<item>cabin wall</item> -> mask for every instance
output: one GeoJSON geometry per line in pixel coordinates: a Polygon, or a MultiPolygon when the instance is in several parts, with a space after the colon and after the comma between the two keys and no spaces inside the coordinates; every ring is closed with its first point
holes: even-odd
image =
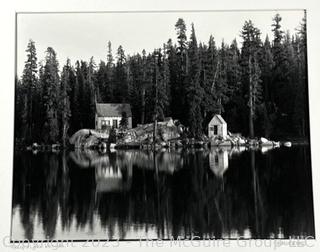
{"type": "Polygon", "coordinates": [[[209,138],[217,136],[226,137],[227,135],[227,124],[222,124],[217,120],[213,120],[209,123],[208,128],[208,136],[209,138]],[[214,133],[214,129],[213,131],[214,125],[217,125],[218,127],[218,131],[216,135],[214,133]]]}
{"type": "Polygon", "coordinates": [[[131,129],[132,127],[132,117],[128,117],[128,129],[131,129]]]}
{"type": "Polygon", "coordinates": [[[222,124],[221,133],[222,136],[225,137],[227,136],[227,124],[222,124]]]}
{"type": "MultiPolygon", "coordinates": [[[[96,114],[95,125],[95,129],[100,130],[101,130],[103,120],[107,121],[107,125],[112,126],[113,126],[113,120],[117,120],[117,126],[119,129],[120,122],[122,118],[123,117],[97,117],[97,115],[96,114]],[[109,125],[108,123],[109,120],[109,125]]],[[[128,117],[128,127],[129,129],[132,128],[132,117],[128,117]]]]}

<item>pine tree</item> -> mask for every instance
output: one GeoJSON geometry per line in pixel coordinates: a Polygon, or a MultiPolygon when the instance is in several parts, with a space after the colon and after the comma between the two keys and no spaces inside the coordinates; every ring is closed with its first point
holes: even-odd
{"type": "Polygon", "coordinates": [[[284,32],[281,29],[280,23],[282,19],[277,13],[273,19],[272,29],[274,37],[273,41],[272,50],[272,54],[274,63],[273,76],[272,83],[273,83],[271,96],[274,101],[279,107],[280,110],[282,110],[282,100],[285,94],[285,90],[283,90],[284,86],[288,82],[287,75],[288,71],[288,67],[285,49],[283,45],[284,32]]]}
{"type": "Polygon", "coordinates": [[[94,125],[95,119],[95,113],[96,103],[97,99],[100,99],[99,94],[97,91],[98,90],[97,86],[96,75],[96,65],[94,61],[93,57],[91,57],[89,62],[87,79],[87,83],[89,98],[89,108],[88,119],[90,123],[89,124],[89,128],[93,128],[96,126],[94,125]]]}
{"type": "Polygon", "coordinates": [[[108,41],[108,47],[107,60],[107,64],[108,68],[110,68],[111,69],[114,65],[114,60],[112,52],[112,46],[110,41],[108,41]]]}
{"type": "Polygon", "coordinates": [[[163,120],[165,116],[165,111],[168,104],[168,97],[166,93],[167,80],[164,72],[164,68],[163,56],[160,48],[153,53],[153,55],[154,65],[153,63],[154,68],[153,72],[154,72],[153,88],[154,98],[154,106],[153,104],[154,110],[154,119],[159,120],[163,120]]]}
{"type": "Polygon", "coordinates": [[[276,118],[277,115],[276,110],[276,105],[272,96],[272,87],[274,63],[271,47],[270,41],[267,35],[262,49],[262,55],[261,76],[263,91],[263,97],[264,103],[262,109],[262,119],[261,126],[262,124],[261,130],[263,131],[263,135],[268,138],[270,137],[273,131],[276,118]]]}
{"type": "Polygon", "coordinates": [[[254,130],[254,121],[256,118],[257,106],[262,102],[261,83],[261,72],[259,62],[261,59],[261,47],[262,43],[260,37],[260,30],[254,26],[251,20],[246,21],[241,32],[243,43],[241,54],[242,79],[243,87],[243,92],[244,96],[248,98],[248,105],[249,131],[249,135],[252,139],[255,135],[254,130]]]}
{"type": "Polygon", "coordinates": [[[273,19],[272,29],[274,37],[272,50],[273,52],[274,59],[276,63],[276,64],[280,65],[283,60],[284,54],[283,56],[282,45],[282,41],[284,32],[281,29],[281,27],[280,23],[282,19],[280,15],[278,14],[277,13],[273,19]]]}
{"type": "Polygon", "coordinates": [[[23,99],[23,103],[22,122],[24,130],[23,136],[25,141],[29,143],[34,140],[35,135],[36,131],[35,127],[37,118],[36,119],[37,103],[36,105],[37,85],[38,81],[37,74],[37,61],[36,50],[34,41],[30,40],[26,49],[27,55],[27,61],[25,62],[25,66],[23,71],[22,80],[22,93],[24,93],[23,99]]]}
{"type": "Polygon", "coordinates": [[[71,103],[70,105],[71,109],[71,124],[72,132],[75,132],[83,127],[82,121],[81,104],[80,106],[82,99],[81,85],[80,87],[81,82],[80,77],[81,73],[80,66],[80,62],[76,60],[75,67],[75,71],[74,82],[71,88],[71,95],[70,99],[71,103]]]}
{"type": "Polygon", "coordinates": [[[226,54],[228,55],[226,56],[227,80],[228,84],[230,93],[229,92],[229,97],[235,95],[239,91],[241,83],[241,68],[239,63],[240,61],[240,54],[237,43],[236,39],[234,39],[232,43],[229,48],[228,47],[226,54]]]}
{"type": "Polygon", "coordinates": [[[172,93],[173,97],[174,105],[171,107],[175,110],[174,114],[177,118],[181,120],[181,122],[185,124],[188,122],[187,109],[187,105],[185,101],[184,97],[186,97],[186,89],[187,67],[187,44],[186,27],[185,23],[183,19],[179,18],[175,25],[176,32],[178,45],[176,49],[176,78],[175,83],[172,83],[173,91],[172,93]]]}
{"type": "Polygon", "coordinates": [[[45,117],[43,131],[43,138],[45,143],[54,143],[58,141],[59,133],[58,117],[59,99],[59,90],[60,80],[58,72],[58,62],[56,56],[56,52],[50,47],[48,47],[46,53],[46,60],[44,68],[43,79],[43,84],[42,82],[43,88],[44,111],[45,117]]]}
{"type": "Polygon", "coordinates": [[[111,42],[109,40],[108,45],[108,52],[107,57],[106,74],[107,76],[105,88],[104,94],[105,92],[105,98],[106,102],[113,102],[114,98],[114,88],[113,84],[114,72],[114,60],[112,52],[111,42]]]}
{"type": "Polygon", "coordinates": [[[70,109],[70,97],[69,99],[71,89],[70,84],[71,86],[73,73],[69,58],[66,63],[66,64],[63,68],[63,70],[61,76],[60,95],[59,100],[60,98],[59,106],[60,104],[60,111],[61,125],[60,123],[61,128],[60,130],[61,134],[61,138],[62,146],[66,147],[66,142],[68,138],[68,132],[70,125],[71,110],[70,109]]]}
{"type": "Polygon", "coordinates": [[[129,57],[126,66],[127,64],[127,76],[129,103],[130,103],[133,116],[133,124],[139,123],[141,122],[142,104],[142,96],[141,94],[143,86],[143,73],[142,58],[140,54],[136,54],[131,57],[129,57]]]}
{"type": "Polygon", "coordinates": [[[156,85],[155,71],[156,65],[155,67],[156,62],[155,57],[155,51],[151,54],[149,53],[146,58],[146,69],[145,90],[145,102],[144,106],[145,114],[145,122],[154,122],[156,114],[155,111],[156,95],[155,97],[156,85]]]}
{"type": "Polygon", "coordinates": [[[80,129],[83,128],[89,128],[90,124],[89,120],[90,114],[89,116],[90,110],[90,102],[91,100],[89,86],[87,82],[88,72],[88,63],[83,61],[79,62],[77,60],[76,65],[76,82],[79,89],[78,101],[79,107],[79,115],[80,121],[79,119],[80,126],[79,124],[80,129]]]}
{"type": "Polygon", "coordinates": [[[175,25],[175,27],[177,35],[177,39],[178,43],[177,52],[179,55],[183,55],[185,52],[187,45],[186,27],[184,20],[181,18],[179,18],[175,25]]]}
{"type": "Polygon", "coordinates": [[[238,48],[237,41],[234,39],[231,45],[227,48],[226,53],[226,57],[225,61],[226,67],[226,79],[227,85],[226,94],[227,98],[224,105],[224,112],[223,116],[228,123],[228,127],[230,131],[237,132],[241,131],[241,127],[239,124],[240,119],[239,114],[239,109],[244,101],[242,96],[241,89],[242,82],[241,81],[240,52],[238,48]]]}
{"type": "Polygon", "coordinates": [[[202,119],[203,121],[201,110],[201,104],[203,93],[199,80],[200,76],[200,62],[198,48],[194,27],[192,23],[192,27],[188,51],[188,57],[190,61],[189,66],[188,72],[189,78],[189,84],[187,88],[187,95],[188,117],[188,123],[190,127],[190,132],[193,137],[200,138],[202,135],[202,119]]]}
{"type": "Polygon", "coordinates": [[[128,125],[128,119],[127,114],[128,113],[124,112],[122,114],[121,120],[119,126],[123,129],[127,129],[128,125]]]}
{"type": "Polygon", "coordinates": [[[227,81],[227,53],[228,49],[223,40],[222,43],[221,48],[218,53],[217,58],[217,66],[213,81],[212,82],[212,92],[214,92],[215,102],[214,107],[215,105],[215,113],[220,114],[224,113],[224,105],[228,102],[229,88],[227,81]]]}
{"type": "Polygon", "coordinates": [[[288,46],[290,46],[290,42],[285,44],[286,36],[281,29],[281,25],[280,23],[282,19],[278,13],[273,20],[272,29],[274,37],[273,41],[272,52],[274,61],[274,65],[272,83],[272,91],[271,95],[273,99],[277,109],[277,116],[275,124],[275,135],[282,135],[286,131],[291,131],[292,127],[291,126],[290,114],[291,114],[290,110],[292,105],[290,100],[292,96],[292,92],[290,80],[290,61],[289,56],[288,46]]]}
{"type": "Polygon", "coordinates": [[[214,90],[213,85],[215,76],[217,75],[218,61],[218,51],[216,47],[214,39],[211,34],[208,43],[208,47],[200,44],[199,48],[199,52],[201,64],[200,79],[200,84],[204,91],[204,95],[202,101],[202,107],[204,122],[204,127],[207,127],[207,125],[212,118],[213,114],[215,113],[216,105],[216,99],[214,90]]]}
{"type": "Polygon", "coordinates": [[[173,118],[180,118],[180,111],[178,111],[177,107],[180,106],[179,88],[178,85],[178,58],[176,48],[177,47],[172,44],[172,39],[169,39],[166,45],[166,52],[168,60],[169,83],[170,89],[170,113],[173,118]]]}
{"type": "Polygon", "coordinates": [[[124,52],[124,51],[121,45],[118,47],[117,54],[117,62],[115,67],[114,80],[114,96],[115,102],[120,103],[122,103],[127,102],[128,98],[128,86],[126,80],[126,74],[127,76],[126,68],[126,64],[125,66],[126,60],[124,52]]]}
{"type": "Polygon", "coordinates": [[[96,73],[96,98],[97,102],[101,102],[109,100],[110,102],[110,89],[108,86],[108,82],[107,69],[106,65],[104,61],[100,61],[97,72],[96,73]]]}
{"type": "Polygon", "coordinates": [[[162,75],[163,87],[166,98],[166,102],[164,110],[164,112],[166,115],[170,115],[171,113],[170,104],[172,100],[171,93],[170,79],[170,75],[169,62],[168,57],[166,44],[163,44],[162,67],[162,75]]]}
{"type": "Polygon", "coordinates": [[[146,111],[146,89],[148,81],[147,72],[147,63],[146,52],[143,48],[142,55],[142,63],[141,61],[142,74],[141,93],[141,123],[143,124],[145,123],[146,111]]]}
{"type": "Polygon", "coordinates": [[[249,104],[248,102],[250,112],[249,115],[249,133],[251,138],[255,137],[254,136],[254,119],[256,118],[257,106],[262,103],[261,102],[262,92],[260,82],[261,84],[261,78],[260,80],[261,73],[256,54],[252,55],[254,56],[249,55],[249,104]]]}
{"type": "Polygon", "coordinates": [[[23,100],[24,95],[22,91],[22,85],[21,80],[16,77],[15,80],[15,106],[14,129],[15,142],[21,144],[21,139],[23,139],[23,135],[21,130],[23,127],[23,121],[21,120],[23,112],[23,105],[24,98],[23,100]]]}
{"type": "Polygon", "coordinates": [[[307,104],[308,96],[308,82],[307,59],[307,46],[306,23],[306,13],[299,28],[298,33],[295,40],[296,56],[295,56],[297,63],[297,79],[295,87],[295,91],[296,95],[295,97],[293,117],[294,127],[298,135],[306,138],[309,134],[309,122],[308,117],[309,119],[308,102],[307,104]]]}
{"type": "Polygon", "coordinates": [[[43,143],[43,129],[45,121],[46,116],[46,112],[44,108],[45,104],[44,102],[45,100],[45,91],[44,93],[45,81],[44,77],[45,69],[45,61],[41,60],[39,63],[39,69],[38,94],[38,105],[39,109],[37,111],[38,116],[37,125],[37,129],[38,141],[41,143],[43,143]]]}
{"type": "Polygon", "coordinates": [[[262,79],[263,79],[264,99],[267,101],[273,101],[273,100],[270,93],[271,91],[272,85],[271,87],[272,81],[272,77],[274,65],[274,60],[271,47],[270,41],[268,36],[267,35],[262,49],[262,56],[263,60],[262,69],[263,74],[262,79]]]}

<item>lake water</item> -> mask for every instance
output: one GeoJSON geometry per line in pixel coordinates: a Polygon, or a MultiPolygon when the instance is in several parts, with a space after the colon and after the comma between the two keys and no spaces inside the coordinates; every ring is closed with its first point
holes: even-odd
{"type": "Polygon", "coordinates": [[[281,238],[315,236],[314,223],[311,168],[309,147],[248,150],[244,148],[200,150],[194,149],[151,152],[139,150],[119,151],[111,153],[101,153],[93,151],[80,151],[52,153],[15,152],[14,163],[13,199],[11,240],[66,239],[84,240],[89,239],[153,239],[190,238],[197,236],[204,238],[281,238]]]}

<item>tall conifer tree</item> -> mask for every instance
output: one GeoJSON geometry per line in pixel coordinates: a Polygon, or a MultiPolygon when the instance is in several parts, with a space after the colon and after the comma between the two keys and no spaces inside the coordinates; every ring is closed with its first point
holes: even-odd
{"type": "Polygon", "coordinates": [[[27,55],[27,61],[25,62],[25,66],[23,71],[22,80],[22,89],[24,94],[22,98],[23,101],[22,120],[24,130],[23,131],[23,136],[26,142],[29,143],[34,140],[35,135],[36,131],[35,127],[37,118],[36,117],[37,106],[36,102],[37,90],[38,83],[37,72],[37,61],[36,50],[34,41],[30,40],[26,49],[27,55]]]}
{"type": "Polygon", "coordinates": [[[43,134],[43,138],[46,143],[54,143],[58,141],[59,133],[58,117],[59,99],[59,90],[60,80],[58,72],[58,63],[56,53],[52,47],[48,47],[46,53],[46,59],[44,68],[43,79],[43,94],[45,117],[44,121],[43,134]]]}

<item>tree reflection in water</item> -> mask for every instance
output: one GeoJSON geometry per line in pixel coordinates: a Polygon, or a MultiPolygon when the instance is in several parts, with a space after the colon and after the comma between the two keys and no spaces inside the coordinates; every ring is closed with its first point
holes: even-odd
{"type": "Polygon", "coordinates": [[[312,187],[309,150],[305,147],[296,147],[291,149],[263,150],[252,150],[224,148],[220,149],[203,150],[187,149],[189,150],[152,152],[133,150],[102,154],[95,151],[76,151],[68,153],[40,153],[34,154],[23,152],[15,152],[14,174],[12,239],[84,239],[88,238],[103,239],[126,239],[186,237],[199,236],[203,238],[235,238],[242,236],[249,238],[277,238],[314,235],[312,187]]]}

